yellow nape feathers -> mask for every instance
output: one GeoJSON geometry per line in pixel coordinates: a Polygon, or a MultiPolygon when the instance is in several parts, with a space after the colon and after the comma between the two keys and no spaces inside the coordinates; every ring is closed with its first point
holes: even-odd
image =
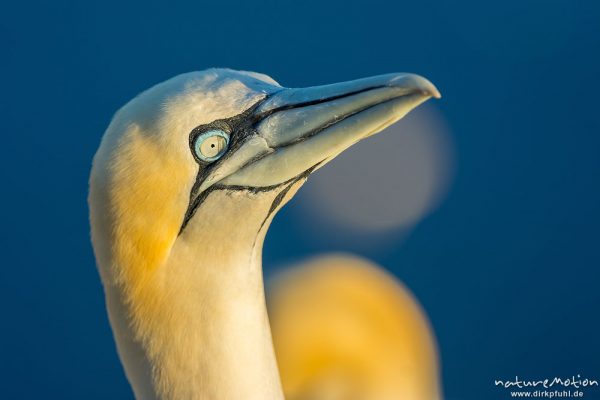
{"type": "Polygon", "coordinates": [[[107,130],[94,160],[90,182],[90,197],[92,236],[103,240],[95,240],[101,270],[111,264],[116,270],[108,272],[102,270],[103,278],[112,283],[128,285],[147,282],[145,274],[151,272],[164,261],[178,234],[198,168],[189,149],[189,133],[196,125],[239,114],[266,95],[250,87],[256,77],[276,84],[269,78],[259,74],[221,70],[208,70],[180,75],[143,92],[118,111],[107,130]],[[107,242],[113,243],[114,247],[104,247],[107,242]],[[240,77],[248,79],[251,83],[240,81],[240,77]]]}
{"type": "Polygon", "coordinates": [[[284,391],[287,400],[351,400],[356,399],[401,400],[434,400],[440,398],[437,353],[433,335],[425,314],[407,288],[374,264],[354,256],[339,255],[316,258],[304,265],[295,266],[274,279],[268,293],[268,302],[274,343],[284,391]]]}

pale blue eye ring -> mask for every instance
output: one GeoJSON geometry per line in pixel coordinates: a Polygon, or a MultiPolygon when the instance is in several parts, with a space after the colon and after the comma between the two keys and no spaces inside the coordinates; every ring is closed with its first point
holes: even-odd
{"type": "Polygon", "coordinates": [[[222,157],[227,150],[230,138],[228,134],[221,130],[216,129],[214,130],[207,131],[201,134],[195,139],[194,148],[195,155],[201,160],[208,162],[212,162],[217,160],[222,157]]]}

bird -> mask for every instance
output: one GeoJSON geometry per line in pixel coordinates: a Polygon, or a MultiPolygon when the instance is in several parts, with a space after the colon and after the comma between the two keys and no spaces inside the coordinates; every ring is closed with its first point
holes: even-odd
{"type": "Polygon", "coordinates": [[[441,97],[434,85],[422,76],[408,73],[392,73],[333,84],[287,89],[265,74],[219,68],[180,74],[141,93],[116,112],[104,134],[92,163],[88,198],[92,243],[117,351],[136,399],[217,399],[276,400],[284,397],[266,305],[262,264],[262,248],[267,230],[276,213],[289,201],[310,176],[350,146],[384,129],[430,98],[441,97]]]}
{"type": "Polygon", "coordinates": [[[424,311],[408,288],[379,265],[370,260],[348,253],[334,253],[315,256],[279,270],[267,283],[267,303],[276,355],[285,399],[292,400],[434,400],[442,398],[439,375],[439,363],[434,335],[424,311]]]}

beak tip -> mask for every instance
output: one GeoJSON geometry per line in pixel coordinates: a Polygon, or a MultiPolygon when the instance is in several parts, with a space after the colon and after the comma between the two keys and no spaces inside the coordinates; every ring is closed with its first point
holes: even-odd
{"type": "Polygon", "coordinates": [[[436,99],[440,99],[442,97],[440,92],[439,91],[431,82],[426,79],[423,78],[422,81],[422,86],[421,86],[423,94],[429,97],[432,97],[436,99]]]}
{"type": "Polygon", "coordinates": [[[437,88],[427,79],[421,76],[414,74],[408,73],[401,74],[393,80],[394,84],[411,88],[414,92],[419,93],[428,98],[432,97],[436,99],[440,99],[441,95],[437,88]]]}
{"type": "Polygon", "coordinates": [[[440,92],[432,85],[430,85],[432,86],[425,89],[422,89],[421,92],[422,96],[429,98],[432,98],[439,99],[442,97],[440,92]]]}

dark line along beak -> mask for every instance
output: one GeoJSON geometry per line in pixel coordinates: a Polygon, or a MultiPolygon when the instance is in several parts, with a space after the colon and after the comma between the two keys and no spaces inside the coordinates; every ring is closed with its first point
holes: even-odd
{"type": "Polygon", "coordinates": [[[189,206],[182,226],[183,230],[210,187],[250,188],[257,189],[278,186],[314,171],[356,142],[380,131],[400,119],[413,109],[431,97],[439,98],[440,94],[435,87],[426,79],[414,74],[399,73],[383,75],[335,84],[304,88],[283,88],[272,94],[243,116],[247,119],[245,126],[250,126],[249,132],[245,133],[241,142],[233,148],[206,173],[201,176],[192,191],[189,206]]]}
{"type": "Polygon", "coordinates": [[[225,186],[267,187],[279,184],[301,174],[312,166],[331,159],[353,144],[380,131],[400,119],[417,106],[431,97],[440,98],[440,93],[428,80],[413,74],[388,74],[344,83],[299,89],[286,89],[276,93],[261,104],[254,112],[259,122],[254,126],[258,135],[254,139],[255,145],[271,149],[220,181],[225,186]]]}

